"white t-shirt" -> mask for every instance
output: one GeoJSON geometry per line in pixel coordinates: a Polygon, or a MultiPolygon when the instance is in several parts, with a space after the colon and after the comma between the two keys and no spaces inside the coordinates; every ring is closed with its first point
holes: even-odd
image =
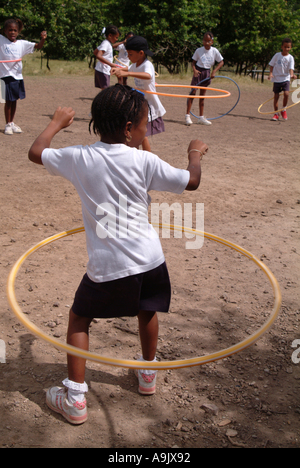
{"type": "MultiPolygon", "coordinates": [[[[124,44],[121,44],[115,49],[119,51],[118,60],[123,64],[129,67],[130,63],[130,61],[128,57],[128,54],[126,48],[124,44]]],[[[118,61],[117,63],[119,63],[118,61]]]]}
{"type": "MultiPolygon", "coordinates": [[[[147,59],[139,66],[136,66],[136,64],[132,64],[129,68],[129,71],[139,73],[144,72],[150,74],[151,78],[147,80],[143,79],[134,78],[135,85],[138,89],[156,92],[155,81],[155,71],[153,66],[151,62],[147,59]]],[[[148,119],[149,121],[153,120],[163,116],[166,112],[166,111],[157,95],[145,93],[145,97],[149,104],[151,111],[151,117],[149,111],[148,119]]]]}
{"type": "Polygon", "coordinates": [[[81,199],[83,219],[86,233],[87,248],[89,259],[87,267],[87,273],[90,279],[95,282],[104,282],[148,271],[158,266],[164,262],[164,256],[158,235],[148,220],[148,209],[151,199],[148,192],[152,190],[182,193],[189,181],[190,173],[186,170],[174,168],[154,154],[119,144],[110,145],[98,142],[90,146],[77,146],[60,149],[45,149],[42,154],[42,162],[50,174],[63,176],[74,185],[81,199]]]}
{"type": "MultiPolygon", "coordinates": [[[[106,39],[96,48],[99,50],[104,51],[103,55],[103,59],[104,58],[112,63],[113,61],[113,49],[111,43],[106,39]]],[[[110,75],[111,68],[109,65],[105,64],[98,60],[96,65],[95,68],[96,70],[105,74],[110,75]]]]}
{"type": "Polygon", "coordinates": [[[276,82],[278,83],[288,81],[291,79],[290,72],[291,69],[294,70],[294,58],[293,56],[289,54],[285,56],[283,56],[281,52],[279,52],[274,55],[269,64],[271,66],[273,66],[273,77],[271,80],[272,82],[276,82]]]}
{"type": "Polygon", "coordinates": [[[197,66],[202,68],[209,69],[216,63],[214,62],[220,62],[224,59],[220,53],[216,48],[212,47],[208,50],[203,47],[201,47],[196,50],[192,58],[196,63],[197,66]]]}
{"type": "MultiPolygon", "coordinates": [[[[19,59],[28,54],[34,52],[35,47],[35,43],[30,42],[23,40],[17,40],[16,42],[12,42],[4,36],[0,35],[0,60],[10,60],[19,59]]],[[[0,63],[0,78],[11,76],[17,80],[23,80],[22,69],[22,61],[18,62],[0,63]]]]}

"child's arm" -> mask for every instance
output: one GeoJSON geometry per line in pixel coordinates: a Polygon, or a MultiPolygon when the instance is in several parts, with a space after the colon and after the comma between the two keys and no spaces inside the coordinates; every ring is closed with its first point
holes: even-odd
{"type": "Polygon", "coordinates": [[[43,150],[50,147],[51,142],[54,136],[62,129],[67,127],[71,125],[73,121],[75,113],[72,108],[64,108],[58,107],[51,121],[44,131],[39,135],[31,147],[28,153],[29,160],[35,163],[42,165],[42,160],[41,158],[43,150]]]}
{"type": "Polygon", "coordinates": [[[120,45],[126,43],[126,39],[122,40],[124,41],[117,42],[113,44],[112,45],[113,48],[116,48],[120,45]]]}
{"type": "Polygon", "coordinates": [[[47,37],[47,32],[45,31],[44,30],[41,34],[41,38],[40,42],[35,44],[35,49],[42,49],[42,48],[47,37]]]}
{"type": "Polygon", "coordinates": [[[211,78],[214,78],[217,71],[221,69],[220,68],[224,65],[224,61],[222,59],[222,61],[218,63],[217,67],[213,70],[211,74],[211,78]]]}
{"type": "Polygon", "coordinates": [[[196,65],[197,61],[193,60],[192,65],[194,77],[198,77],[201,73],[202,72],[196,69],[196,65]]]}
{"type": "Polygon", "coordinates": [[[189,145],[188,150],[188,154],[189,164],[187,169],[190,173],[190,179],[188,184],[185,190],[191,191],[195,190],[199,187],[201,178],[201,166],[200,162],[203,156],[208,150],[208,146],[200,140],[192,140],[189,145]]]}
{"type": "Polygon", "coordinates": [[[116,75],[118,78],[121,77],[129,77],[146,80],[150,80],[151,79],[151,75],[149,73],[143,72],[134,72],[128,71],[128,67],[124,68],[114,68],[111,73],[112,75],[116,75]]]}
{"type": "Polygon", "coordinates": [[[94,52],[93,52],[96,58],[103,63],[113,68],[117,66],[116,64],[112,63],[103,57],[104,52],[103,50],[95,49],[94,52]]]}
{"type": "Polygon", "coordinates": [[[271,66],[270,65],[269,72],[268,80],[271,80],[273,78],[273,74],[272,71],[273,73],[273,68],[275,67],[271,66]]]}
{"type": "Polygon", "coordinates": [[[297,76],[295,74],[293,69],[290,70],[290,75],[291,79],[297,79],[297,76]]]}

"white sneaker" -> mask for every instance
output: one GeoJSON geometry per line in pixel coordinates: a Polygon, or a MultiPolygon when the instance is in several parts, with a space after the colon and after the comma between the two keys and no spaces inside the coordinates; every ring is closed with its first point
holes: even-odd
{"type": "Polygon", "coordinates": [[[53,387],[47,391],[46,398],[46,402],[48,407],[52,410],[60,414],[69,422],[74,425],[78,425],[84,423],[87,419],[87,414],[86,399],[82,402],[77,402],[73,404],[68,401],[67,396],[67,388],[53,387]]]}
{"type": "Polygon", "coordinates": [[[204,125],[210,125],[213,124],[204,117],[205,116],[200,116],[198,120],[198,123],[204,125]]]}
{"type": "Polygon", "coordinates": [[[12,135],[13,133],[13,129],[11,125],[12,124],[6,124],[4,132],[5,135],[12,135]]]}
{"type": "Polygon", "coordinates": [[[186,114],[185,119],[185,124],[188,125],[188,126],[193,124],[193,120],[192,122],[191,118],[189,114],[186,114]]]}
{"type": "Polygon", "coordinates": [[[18,126],[13,122],[12,121],[11,125],[13,133],[18,133],[16,134],[22,133],[22,131],[20,127],[18,126]]]}
{"type": "Polygon", "coordinates": [[[136,375],[138,379],[138,390],[140,394],[145,395],[152,395],[155,393],[156,389],[156,385],[157,371],[147,371],[139,369],[136,369],[136,375]]]}

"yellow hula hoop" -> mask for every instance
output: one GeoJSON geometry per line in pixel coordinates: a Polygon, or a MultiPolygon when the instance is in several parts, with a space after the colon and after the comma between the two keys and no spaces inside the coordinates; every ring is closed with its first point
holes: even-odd
{"type": "Polygon", "coordinates": [[[239,246],[217,236],[193,229],[180,226],[169,225],[158,223],[153,223],[153,226],[165,228],[170,228],[174,231],[190,232],[196,235],[200,235],[236,250],[251,260],[261,268],[268,278],[273,288],[274,300],[273,309],[268,319],[259,330],[244,340],[226,349],[204,356],[182,360],[157,362],[145,365],[145,362],[143,362],[105,357],[95,353],[77,348],[64,343],[46,334],[31,322],[28,319],[21,310],[16,299],[15,290],[15,282],[18,271],[25,260],[33,253],[44,246],[61,238],[84,231],[84,227],[80,227],[57,234],[42,241],[31,248],[20,257],[14,265],[8,277],[7,286],[7,295],[10,306],[17,317],[30,332],[59,349],[69,354],[103,364],[117,367],[162,370],[178,368],[183,368],[201,365],[218,360],[222,359],[238,352],[248,347],[260,338],[271,327],[278,315],[281,303],[281,292],[277,280],[267,266],[252,254],[239,246]]]}
{"type": "Polygon", "coordinates": [[[127,67],[127,65],[126,65],[122,62],[116,57],[115,56],[115,60],[121,64],[122,66],[127,67]]]}
{"type": "MultiPolygon", "coordinates": [[[[273,97],[272,97],[259,106],[258,111],[261,114],[265,115],[272,114],[280,112],[285,109],[288,109],[300,103],[300,100],[297,102],[289,106],[276,111],[274,110],[270,112],[261,112],[260,109],[267,103],[274,99],[273,97]]],[[[282,93],[278,96],[282,96],[283,93],[282,93]]]]}
{"type": "MultiPolygon", "coordinates": [[[[210,90],[218,92],[224,93],[224,95],[216,96],[217,95],[210,96],[206,96],[187,95],[173,94],[156,92],[143,90],[144,89],[140,89],[136,88],[140,91],[144,93],[157,95],[162,96],[176,97],[181,98],[196,99],[200,99],[207,98],[205,99],[214,98],[221,98],[228,97],[232,94],[228,91],[215,88],[210,88],[208,89],[210,90]]],[[[208,88],[206,87],[199,86],[185,85],[177,85],[159,84],[154,85],[157,87],[166,87],[187,88],[192,88],[199,89],[199,90],[203,89],[207,90],[208,88]]]]}

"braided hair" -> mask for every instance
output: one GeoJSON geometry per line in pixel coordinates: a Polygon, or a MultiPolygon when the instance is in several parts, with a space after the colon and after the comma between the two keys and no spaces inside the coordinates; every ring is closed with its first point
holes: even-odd
{"type": "Polygon", "coordinates": [[[142,117],[145,106],[148,106],[148,101],[145,99],[144,94],[128,86],[117,84],[101,91],[94,99],[91,110],[92,117],[89,124],[89,131],[93,130],[94,134],[98,135],[104,138],[108,137],[112,139],[117,143],[124,143],[125,135],[126,123],[131,121],[133,126],[137,126],[142,117]]]}

